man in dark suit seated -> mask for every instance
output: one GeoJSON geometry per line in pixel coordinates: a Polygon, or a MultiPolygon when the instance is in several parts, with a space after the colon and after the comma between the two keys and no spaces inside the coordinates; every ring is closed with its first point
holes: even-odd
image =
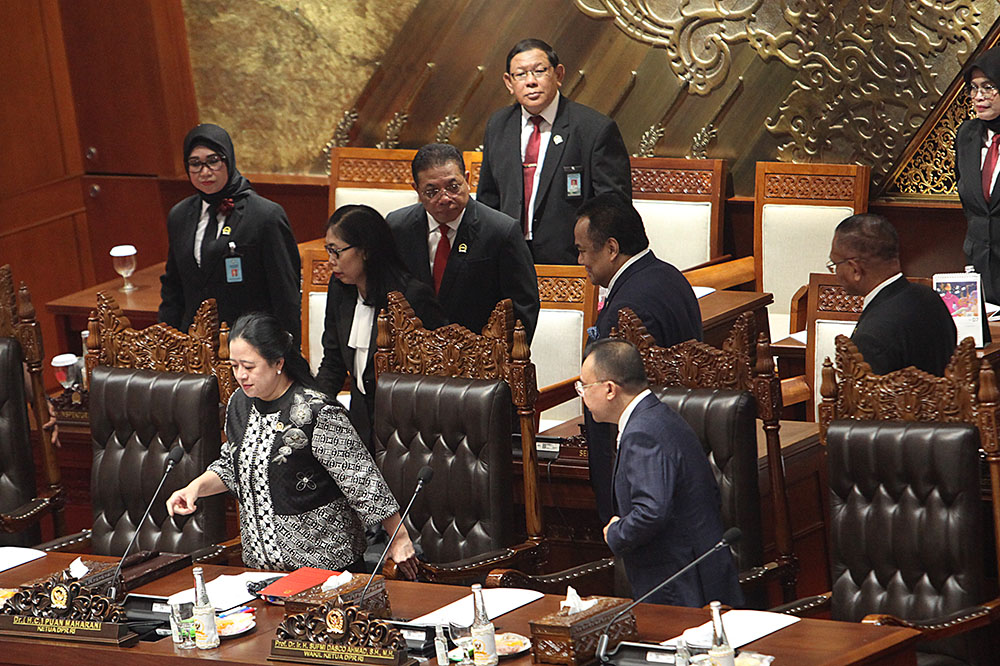
{"type": "Polygon", "coordinates": [[[517,102],[494,113],[487,123],[483,145],[483,158],[477,190],[478,201],[520,220],[525,237],[530,242],[535,264],[573,264],[576,257],[573,242],[574,211],[580,203],[598,194],[612,191],[627,199],[631,199],[631,177],[629,156],[618,127],[612,119],[592,109],[561,96],[559,92],[566,71],[551,46],[539,39],[526,39],[517,43],[507,55],[504,83],[517,102]]]}
{"type": "MultiPolygon", "coordinates": [[[[591,282],[609,289],[595,326],[588,332],[590,339],[607,338],[617,322],[620,309],[627,307],[635,312],[659,346],[667,347],[691,339],[702,340],[702,331],[700,307],[689,283],[676,267],[657,258],[650,250],[641,217],[630,203],[612,194],[603,194],[580,206],[574,232],[579,263],[585,266],[591,282]]],[[[588,463],[600,518],[605,523],[611,514],[611,487],[613,424],[595,423],[588,412],[585,416],[589,451],[588,463]]]]}
{"type": "Polygon", "coordinates": [[[836,228],[827,266],[849,294],[864,296],[864,308],[851,338],[876,375],[911,366],[939,376],[943,374],[956,345],[956,329],[947,307],[938,293],[924,285],[910,283],[902,276],[897,231],[883,216],[867,213],[854,215],[843,220],[836,228]]]}
{"type": "Polygon", "coordinates": [[[469,179],[460,150],[448,144],[429,144],[419,149],[412,162],[413,186],[419,196],[419,203],[390,213],[386,218],[410,273],[434,288],[439,302],[450,322],[460,324],[476,333],[480,333],[497,303],[504,298],[512,299],[515,317],[524,325],[529,342],[536,327],[540,306],[536,274],[530,253],[517,223],[510,217],[479,203],[470,197],[469,179]]]}
{"type": "MultiPolygon", "coordinates": [[[[696,435],[685,420],[651,394],[640,354],[629,342],[617,339],[602,339],[589,344],[576,388],[597,421],[618,423],[619,433],[614,478],[614,513],[604,528],[604,536],[612,552],[622,559],[635,599],[644,594],[716,544],[723,534],[720,493],[709,462],[696,435]]],[[[731,605],[742,605],[743,599],[731,553],[724,548],[649,598],[648,602],[699,607],[715,599],[731,605]]]]}

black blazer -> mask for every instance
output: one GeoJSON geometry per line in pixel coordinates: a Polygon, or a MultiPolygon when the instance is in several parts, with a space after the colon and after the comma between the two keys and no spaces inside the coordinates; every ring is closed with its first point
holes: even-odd
{"type": "MultiPolygon", "coordinates": [[[[532,225],[533,237],[531,248],[536,264],[577,264],[573,232],[576,220],[576,209],[585,201],[598,194],[614,192],[630,200],[632,191],[629,155],[616,122],[599,112],[561,96],[541,170],[532,225]],[[566,174],[570,169],[582,173],[581,195],[574,197],[567,196],[566,174]]],[[[518,220],[523,218],[523,173],[521,153],[521,105],[515,104],[494,113],[487,123],[483,145],[483,157],[477,189],[477,200],[518,220]]]]}
{"type": "MultiPolygon", "coordinates": [[[[374,417],[375,389],[374,355],[376,350],[377,326],[377,312],[371,331],[368,357],[365,370],[361,378],[366,392],[362,394],[357,387],[358,381],[354,367],[354,349],[348,346],[357,300],[357,288],[352,285],[345,285],[331,277],[328,289],[323,338],[323,358],[316,377],[319,389],[333,399],[341,389],[349,373],[353,380],[349,413],[350,420],[361,439],[370,450],[372,446],[371,431],[374,417]]],[[[431,289],[421,282],[411,277],[402,292],[426,329],[433,329],[446,324],[446,319],[431,289]]]]}
{"type": "MultiPolygon", "coordinates": [[[[476,333],[480,333],[497,303],[504,298],[512,299],[515,317],[521,320],[530,342],[536,326],[540,307],[537,279],[531,255],[516,222],[508,216],[470,199],[453,243],[439,293],[437,297],[449,321],[459,324],[476,333]]],[[[415,277],[433,288],[433,277],[430,270],[427,215],[421,203],[391,212],[386,218],[407,268],[415,277]]]]}
{"type": "Polygon", "coordinates": [[[195,233],[201,212],[201,198],[196,195],[186,198],[171,209],[167,219],[169,247],[165,272],[161,277],[161,301],[157,319],[186,333],[201,302],[209,298],[216,298],[220,320],[232,326],[238,316],[247,312],[262,311],[272,313],[298,342],[301,338],[300,256],[289,222],[281,206],[251,192],[247,196],[236,201],[234,209],[222,224],[223,231],[218,240],[210,244],[199,268],[193,253],[195,233]],[[227,282],[225,259],[229,252],[228,242],[236,242],[236,251],[241,257],[243,281],[234,283],[227,282]],[[226,226],[232,231],[225,235],[226,226]]]}
{"type": "Polygon", "coordinates": [[[994,187],[988,203],[983,195],[981,177],[982,149],[986,134],[985,122],[977,119],[967,119],[956,132],[955,151],[956,174],[959,195],[968,225],[963,247],[968,263],[972,264],[981,275],[986,300],[995,303],[1000,302],[1000,187],[1000,177],[994,187]]]}
{"type": "Polygon", "coordinates": [[[947,307],[937,292],[927,286],[908,282],[903,276],[880,291],[863,311],[851,338],[875,374],[885,374],[911,365],[935,375],[942,376],[956,345],[956,328],[947,307]]]}

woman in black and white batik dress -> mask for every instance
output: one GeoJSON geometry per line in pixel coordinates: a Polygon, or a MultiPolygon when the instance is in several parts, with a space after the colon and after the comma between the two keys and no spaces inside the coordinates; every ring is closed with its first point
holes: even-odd
{"type": "Polygon", "coordinates": [[[243,559],[248,567],[273,570],[290,570],[304,566],[342,570],[357,567],[366,547],[365,528],[398,516],[398,505],[373,460],[349,422],[346,411],[338,404],[327,404],[322,394],[294,385],[283,396],[271,402],[247,397],[241,389],[232,395],[227,411],[226,428],[228,441],[223,447],[221,457],[208,467],[239,498],[243,559]]]}

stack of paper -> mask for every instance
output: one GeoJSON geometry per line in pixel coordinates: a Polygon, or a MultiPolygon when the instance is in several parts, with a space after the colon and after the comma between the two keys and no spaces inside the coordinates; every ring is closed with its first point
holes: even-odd
{"type": "MultiPolygon", "coordinates": [[[[504,614],[541,598],[543,594],[537,591],[514,588],[495,588],[482,590],[487,613],[490,621],[504,614]]],[[[410,624],[430,626],[454,624],[458,626],[470,626],[473,621],[473,611],[472,594],[469,595],[430,613],[412,620],[410,624]]]]}
{"type": "MultiPolygon", "coordinates": [[[[722,614],[722,622],[729,643],[735,649],[752,642],[799,621],[800,618],[780,613],[752,610],[731,610],[722,614]]],[[[704,648],[710,647],[713,633],[712,622],[709,621],[693,629],[688,630],[687,639],[690,646],[704,648]]],[[[677,636],[662,643],[664,645],[674,645],[681,636],[677,636]]]]}
{"type": "MultiPolygon", "coordinates": [[[[246,584],[275,577],[284,574],[269,572],[258,572],[254,571],[235,575],[221,575],[205,584],[209,598],[215,607],[217,611],[223,611],[249,602],[255,599],[254,595],[247,591],[246,584]]],[[[172,594],[167,601],[172,604],[177,603],[194,602],[194,587],[172,594]]]]}

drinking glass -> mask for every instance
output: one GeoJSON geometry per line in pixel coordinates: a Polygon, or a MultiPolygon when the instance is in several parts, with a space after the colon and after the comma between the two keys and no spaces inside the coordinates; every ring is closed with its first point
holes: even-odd
{"type": "Polygon", "coordinates": [[[136,268],[136,248],[132,245],[118,245],[111,249],[110,254],[113,260],[113,265],[114,269],[119,275],[123,277],[124,283],[120,291],[127,293],[136,289],[135,285],[130,282],[128,278],[132,275],[136,268]]]}
{"type": "Polygon", "coordinates": [[[471,666],[473,663],[473,642],[471,632],[471,626],[464,626],[450,622],[449,629],[452,640],[461,651],[462,659],[459,666],[471,666]]]}
{"type": "Polygon", "coordinates": [[[58,355],[52,358],[51,362],[55,375],[57,379],[64,389],[70,390],[80,385],[81,373],[78,357],[75,354],[69,353],[58,355]]]}

